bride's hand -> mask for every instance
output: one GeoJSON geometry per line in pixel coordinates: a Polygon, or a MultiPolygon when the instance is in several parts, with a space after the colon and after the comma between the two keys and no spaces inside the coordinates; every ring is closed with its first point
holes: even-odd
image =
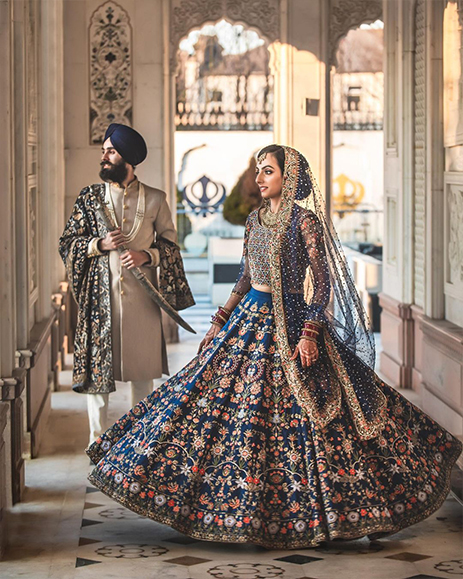
{"type": "Polygon", "coordinates": [[[212,324],[210,328],[201,342],[198,349],[198,354],[206,347],[209,345],[209,344],[216,336],[221,330],[222,328],[214,324],[212,324]]]}
{"type": "Polygon", "coordinates": [[[319,354],[317,343],[313,341],[305,339],[301,339],[298,344],[290,360],[295,360],[299,354],[300,358],[302,367],[306,368],[310,367],[318,358],[319,354]]]}

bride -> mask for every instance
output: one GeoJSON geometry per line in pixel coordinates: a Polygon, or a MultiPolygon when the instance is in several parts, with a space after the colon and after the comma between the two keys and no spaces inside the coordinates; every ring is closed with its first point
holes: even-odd
{"type": "Polygon", "coordinates": [[[260,208],[250,214],[245,227],[244,251],[239,278],[226,304],[219,308],[194,360],[120,419],[86,450],[96,466],[88,478],[98,489],[130,509],[199,539],[228,542],[250,542],[270,548],[298,548],[314,546],[323,541],[392,534],[425,518],[439,508],[449,492],[450,471],[461,451],[461,443],[374,374],[374,341],[334,228],[325,214],[322,199],[306,159],[293,148],[271,145],[259,152],[255,178],[264,200],[260,208]]]}

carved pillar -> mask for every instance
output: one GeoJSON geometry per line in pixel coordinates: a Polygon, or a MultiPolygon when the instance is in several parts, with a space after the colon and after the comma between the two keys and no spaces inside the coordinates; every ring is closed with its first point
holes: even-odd
{"type": "Polygon", "coordinates": [[[9,447],[6,452],[8,457],[9,467],[7,474],[10,480],[7,480],[6,486],[11,489],[11,500],[13,504],[20,501],[24,487],[24,470],[23,447],[22,443],[23,439],[23,402],[21,396],[24,386],[25,373],[22,369],[14,370],[13,376],[9,378],[4,378],[0,379],[1,402],[7,403],[8,409],[8,431],[9,447]]]}
{"type": "Polygon", "coordinates": [[[380,366],[381,372],[392,385],[408,388],[419,388],[419,371],[414,365],[420,358],[419,328],[420,310],[415,303],[414,290],[414,263],[416,242],[415,227],[415,178],[417,159],[421,142],[417,135],[414,116],[420,109],[416,101],[419,94],[415,85],[416,67],[421,71],[415,37],[417,19],[414,0],[393,0],[384,3],[385,43],[385,145],[385,235],[383,269],[383,291],[380,295],[380,304],[383,309],[381,316],[381,333],[383,349],[380,366]]]}
{"type": "Polygon", "coordinates": [[[0,558],[1,560],[6,544],[7,534],[6,515],[7,501],[6,478],[6,474],[9,470],[7,463],[5,436],[7,425],[8,406],[5,402],[0,402],[0,558]]]}

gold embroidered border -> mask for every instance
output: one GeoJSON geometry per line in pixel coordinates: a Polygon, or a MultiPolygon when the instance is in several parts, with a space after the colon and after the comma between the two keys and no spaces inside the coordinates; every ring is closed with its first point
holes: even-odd
{"type": "Polygon", "coordinates": [[[270,241],[270,271],[272,286],[272,293],[277,340],[282,359],[282,363],[288,383],[298,402],[308,414],[311,420],[322,427],[329,423],[339,412],[341,401],[340,390],[336,380],[330,396],[321,412],[318,408],[307,385],[301,378],[297,364],[295,360],[291,360],[292,352],[289,344],[284,307],[281,270],[281,245],[290,222],[295,202],[300,164],[300,155],[294,148],[284,147],[285,153],[285,162],[281,204],[279,209],[280,217],[275,234],[270,241]]]}
{"type": "Polygon", "coordinates": [[[343,363],[340,355],[328,331],[324,329],[324,338],[327,351],[330,361],[346,396],[349,408],[354,424],[359,435],[364,440],[373,438],[379,435],[383,429],[386,421],[387,397],[376,387],[376,375],[372,372],[372,388],[375,388],[381,400],[375,419],[369,422],[365,417],[346,369],[343,363]]]}

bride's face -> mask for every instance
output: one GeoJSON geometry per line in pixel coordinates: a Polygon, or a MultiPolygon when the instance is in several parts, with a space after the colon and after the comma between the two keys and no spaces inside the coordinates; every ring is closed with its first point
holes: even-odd
{"type": "Polygon", "coordinates": [[[261,194],[264,199],[271,199],[280,197],[281,195],[283,180],[283,176],[277,160],[272,154],[268,154],[262,159],[258,160],[256,167],[256,182],[259,187],[261,194]]]}

